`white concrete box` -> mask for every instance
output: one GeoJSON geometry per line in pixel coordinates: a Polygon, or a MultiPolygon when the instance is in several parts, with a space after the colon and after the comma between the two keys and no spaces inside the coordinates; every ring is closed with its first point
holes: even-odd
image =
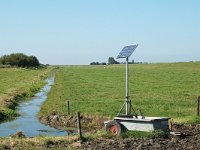
{"type": "Polygon", "coordinates": [[[147,117],[143,118],[142,116],[134,117],[129,117],[117,116],[119,117],[115,117],[114,120],[123,126],[128,130],[143,131],[152,131],[161,129],[162,130],[169,130],[169,122],[168,122],[170,118],[166,117],[147,117]]]}

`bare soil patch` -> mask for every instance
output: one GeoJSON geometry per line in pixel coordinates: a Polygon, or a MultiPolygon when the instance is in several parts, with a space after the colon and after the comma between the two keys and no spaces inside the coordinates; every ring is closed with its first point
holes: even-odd
{"type": "MultiPolygon", "coordinates": [[[[105,149],[110,150],[114,149],[118,150],[125,149],[131,149],[129,150],[136,149],[163,149],[177,149],[175,150],[182,149],[188,149],[199,150],[200,148],[200,125],[191,125],[179,124],[175,123],[171,125],[172,131],[178,135],[173,135],[169,134],[169,135],[165,137],[155,138],[125,138],[125,139],[117,137],[113,137],[112,139],[104,138],[98,138],[90,140],[83,142],[79,148],[82,149],[89,149],[87,150],[94,149],[98,150],[101,149],[105,149]]],[[[68,127],[76,127],[76,117],[74,116],[61,116],[54,114],[49,115],[51,116],[41,118],[42,122],[53,126],[58,128],[63,126],[68,127]]],[[[85,129],[92,134],[96,130],[103,128],[103,122],[107,119],[105,118],[100,118],[96,117],[96,118],[92,117],[82,116],[82,124],[84,129],[85,129]]]]}
{"type": "Polygon", "coordinates": [[[100,138],[89,141],[86,142],[82,144],[81,149],[105,149],[110,150],[114,149],[119,150],[124,149],[128,150],[137,149],[146,149],[144,150],[158,149],[162,150],[167,149],[174,150],[185,149],[183,150],[188,149],[199,150],[200,148],[200,125],[185,125],[175,124],[172,126],[174,132],[180,132],[180,135],[170,135],[167,137],[163,138],[132,138],[120,139],[122,138],[108,139],[100,138]]]}

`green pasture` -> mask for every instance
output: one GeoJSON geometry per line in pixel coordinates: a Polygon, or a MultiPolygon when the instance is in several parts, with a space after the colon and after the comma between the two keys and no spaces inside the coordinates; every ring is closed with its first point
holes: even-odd
{"type": "MultiPolygon", "coordinates": [[[[134,109],[139,113],[138,108],[142,111],[145,116],[166,116],[171,118],[176,121],[182,122],[194,120],[196,113],[196,105],[195,101],[197,96],[200,95],[200,62],[189,62],[187,63],[175,63],[139,64],[129,65],[129,91],[134,109]]],[[[48,99],[43,105],[39,115],[46,115],[54,111],[60,114],[66,114],[66,100],[70,100],[70,109],[72,114],[78,111],[86,115],[93,115],[108,116],[112,117],[116,115],[123,104],[125,99],[125,65],[110,65],[106,66],[72,66],[60,67],[57,71],[55,78],[55,82],[50,93],[48,95],[48,99]]]]}

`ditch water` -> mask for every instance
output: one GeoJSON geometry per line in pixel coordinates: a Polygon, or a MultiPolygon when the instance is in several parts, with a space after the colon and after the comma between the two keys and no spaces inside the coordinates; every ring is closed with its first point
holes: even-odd
{"type": "Polygon", "coordinates": [[[47,84],[33,97],[30,100],[20,103],[17,109],[20,116],[15,119],[15,120],[7,122],[0,124],[0,137],[6,137],[10,135],[14,134],[18,131],[22,131],[25,135],[26,137],[43,136],[61,136],[69,134],[64,130],[58,130],[47,125],[40,123],[37,117],[37,113],[38,113],[42,104],[47,98],[47,94],[50,90],[52,85],[54,82],[54,77],[51,77],[45,81],[47,81],[47,84]]]}

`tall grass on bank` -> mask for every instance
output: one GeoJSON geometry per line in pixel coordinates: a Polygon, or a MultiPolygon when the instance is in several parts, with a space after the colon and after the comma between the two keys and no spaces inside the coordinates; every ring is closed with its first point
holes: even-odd
{"type": "Polygon", "coordinates": [[[51,149],[55,150],[68,149],[68,150],[73,149],[77,149],[75,145],[72,144],[76,143],[79,139],[78,140],[78,136],[72,136],[54,137],[46,137],[40,136],[42,137],[26,138],[0,138],[0,149],[3,150],[7,149],[18,150],[47,150],[51,149]]]}
{"type": "MultiPolygon", "coordinates": [[[[132,101],[135,110],[141,109],[145,116],[167,116],[179,121],[184,121],[191,120],[195,115],[195,102],[196,96],[200,95],[200,62],[190,62],[186,63],[170,63],[129,65],[129,76],[130,98],[132,101]]],[[[53,86],[51,91],[48,96],[48,100],[44,104],[39,115],[47,115],[53,111],[55,111],[61,114],[66,114],[66,100],[70,100],[71,107],[70,108],[72,113],[79,111],[84,114],[91,115],[115,116],[124,102],[125,96],[125,65],[112,65],[108,66],[75,66],[61,67],[56,74],[55,83],[53,86]]]]}
{"type": "Polygon", "coordinates": [[[33,69],[13,68],[0,68],[0,121],[10,118],[14,117],[17,115],[15,111],[15,107],[19,101],[23,98],[33,96],[44,84],[44,80],[50,72],[51,69],[33,69]]]}

